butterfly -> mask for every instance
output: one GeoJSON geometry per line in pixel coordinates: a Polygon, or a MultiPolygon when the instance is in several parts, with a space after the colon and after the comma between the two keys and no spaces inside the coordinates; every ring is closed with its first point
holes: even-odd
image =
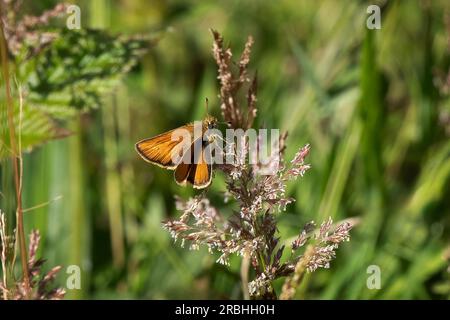
{"type": "Polygon", "coordinates": [[[213,135],[208,136],[207,139],[203,139],[204,135],[207,130],[216,129],[218,121],[215,117],[207,115],[198,127],[195,123],[190,123],[148,139],[141,140],[134,145],[137,152],[144,160],[148,162],[169,170],[174,170],[174,178],[177,184],[184,186],[189,182],[195,189],[202,189],[207,187],[211,184],[212,178],[212,174],[211,149],[206,147],[215,140],[213,135]],[[201,127],[201,135],[196,134],[196,130],[201,127]]]}

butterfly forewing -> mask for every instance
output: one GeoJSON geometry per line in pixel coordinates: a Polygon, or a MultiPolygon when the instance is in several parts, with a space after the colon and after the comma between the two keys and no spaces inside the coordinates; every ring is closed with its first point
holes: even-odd
{"type": "Polygon", "coordinates": [[[181,160],[184,153],[189,147],[192,142],[194,128],[193,124],[189,124],[151,138],[142,140],[135,145],[137,151],[142,158],[147,161],[167,169],[175,169],[181,160]],[[190,138],[186,137],[186,133],[190,135],[190,138]]]}

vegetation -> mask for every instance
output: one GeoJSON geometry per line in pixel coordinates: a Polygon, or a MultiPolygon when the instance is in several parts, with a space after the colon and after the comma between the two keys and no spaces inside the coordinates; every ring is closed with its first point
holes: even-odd
{"type": "MultiPolygon", "coordinates": [[[[3,58],[0,88],[0,209],[5,213],[6,227],[2,235],[12,236],[19,216],[23,217],[23,233],[16,230],[29,249],[15,251],[22,259],[1,269],[21,286],[29,272],[22,272],[23,266],[36,264],[36,256],[47,259],[40,274],[50,274],[58,288],[64,288],[67,298],[243,298],[240,257],[229,255],[229,267],[216,263],[221,254],[210,255],[205,247],[193,252],[175,246],[160,221],[179,219],[174,194],[186,200],[199,192],[177,186],[169,172],[146,164],[134,153],[134,142],[204,117],[204,98],[209,97],[211,113],[219,117],[221,88],[213,55],[210,28],[218,29],[237,57],[249,34],[254,38],[250,69],[258,71],[258,111],[253,126],[288,130],[285,158],[293,159],[300,146],[312,145],[307,161],[312,166],[301,180],[287,184],[286,195],[298,200],[276,215],[278,231],[288,246],[309,221],[353,221],[358,223],[351,231],[351,241],[340,247],[329,268],[303,274],[293,297],[303,299],[450,299],[450,99],[449,95],[450,39],[449,5],[447,1],[374,1],[382,7],[382,30],[366,29],[368,1],[213,1],[74,1],[81,9],[81,31],[65,29],[65,8],[53,0],[27,1],[16,11],[2,1],[2,15],[14,28],[5,28],[8,62],[3,58]],[[81,289],[66,289],[67,266],[81,266],[81,289]],[[380,266],[381,289],[367,288],[368,266],[380,266]],[[22,256],[22,251],[34,251],[41,239],[38,252],[22,256]],[[49,36],[35,39],[35,32],[49,36]]],[[[229,204],[224,204],[227,176],[218,171],[207,193],[210,204],[227,216],[233,214],[229,204]]],[[[60,297],[63,291],[49,287],[42,292],[36,290],[28,297],[60,297]]],[[[273,282],[274,291],[280,295],[285,279],[281,277],[273,282]]],[[[288,261],[290,250],[285,250],[280,262],[288,261]]],[[[35,284],[49,282],[36,275],[35,284]]]]}

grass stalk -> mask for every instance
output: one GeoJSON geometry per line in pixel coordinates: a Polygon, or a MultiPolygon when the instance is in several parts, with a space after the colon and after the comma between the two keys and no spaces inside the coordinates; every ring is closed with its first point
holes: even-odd
{"type": "Polygon", "coordinates": [[[250,296],[248,287],[249,279],[248,274],[250,266],[250,255],[246,252],[241,263],[241,270],[240,270],[242,285],[243,296],[245,300],[250,300],[250,296]]]}
{"type": "Polygon", "coordinates": [[[311,245],[307,247],[303,256],[296,265],[295,270],[293,275],[287,279],[282,288],[282,291],[280,295],[280,300],[289,300],[294,298],[297,289],[300,285],[306,273],[308,264],[310,260],[314,253],[314,246],[311,245]]]}
{"type": "MultiPolygon", "coordinates": [[[[10,143],[12,151],[12,156],[16,197],[16,221],[17,239],[19,243],[20,256],[21,260],[23,277],[25,285],[25,289],[28,295],[30,288],[30,284],[28,267],[27,256],[26,242],[23,222],[22,199],[22,186],[21,182],[22,172],[22,162],[20,152],[22,151],[18,149],[15,132],[14,117],[14,110],[9,79],[10,79],[9,72],[8,56],[6,45],[6,41],[4,31],[3,22],[0,22],[0,47],[2,66],[2,74],[5,81],[6,104],[7,108],[10,143]]],[[[0,16],[2,16],[1,11],[0,16]]]]}
{"type": "MultiPolygon", "coordinates": [[[[113,261],[114,265],[119,268],[123,266],[125,261],[124,233],[121,204],[122,202],[122,196],[120,176],[120,171],[117,169],[118,165],[118,143],[116,138],[117,124],[115,117],[117,107],[117,95],[115,94],[105,102],[105,109],[101,111],[102,122],[105,129],[104,135],[104,143],[106,174],[105,180],[107,210],[109,215],[109,219],[111,238],[111,246],[113,261]]],[[[102,0],[91,3],[92,16],[91,23],[93,27],[104,28],[109,25],[109,9],[111,5],[108,0],[102,0]]]]}

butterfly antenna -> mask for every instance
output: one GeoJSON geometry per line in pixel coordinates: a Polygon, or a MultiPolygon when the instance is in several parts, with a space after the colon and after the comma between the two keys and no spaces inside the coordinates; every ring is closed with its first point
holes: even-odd
{"type": "Polygon", "coordinates": [[[209,102],[208,98],[205,98],[205,103],[207,115],[209,116],[209,102]]]}

